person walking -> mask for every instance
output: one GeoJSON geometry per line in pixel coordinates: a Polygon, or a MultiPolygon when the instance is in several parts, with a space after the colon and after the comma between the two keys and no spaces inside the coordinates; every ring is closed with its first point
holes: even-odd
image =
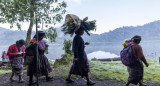
{"type": "Polygon", "coordinates": [[[88,42],[84,43],[84,41],[81,36],[84,34],[84,29],[85,28],[81,27],[74,33],[76,34],[73,40],[72,49],[72,50],[74,54],[74,60],[68,76],[66,80],[68,82],[74,82],[71,78],[71,76],[72,74],[79,75],[82,77],[83,77],[85,76],[87,80],[87,85],[94,85],[95,83],[91,81],[88,74],[90,70],[89,69],[89,63],[87,57],[87,56],[84,49],[85,49],[85,45],[89,45],[89,44],[88,42]]]}
{"type": "Polygon", "coordinates": [[[24,47],[25,41],[22,39],[15,42],[17,43],[15,44],[10,45],[8,49],[7,54],[9,56],[9,60],[11,64],[12,69],[12,73],[9,80],[12,81],[14,81],[13,77],[14,75],[18,75],[19,77],[19,82],[22,83],[25,81],[22,79],[23,69],[23,58],[25,51],[25,45],[24,47]]]}
{"type": "Polygon", "coordinates": [[[34,81],[33,80],[33,76],[44,76],[42,75],[46,76],[46,81],[49,81],[53,79],[54,78],[47,75],[52,71],[52,67],[51,69],[49,62],[47,58],[44,54],[45,52],[46,46],[42,39],[44,39],[42,38],[46,35],[45,34],[43,31],[38,31],[38,62],[39,60],[38,65],[39,65],[38,70],[38,75],[36,71],[37,71],[37,65],[36,67],[37,63],[37,57],[36,59],[37,55],[36,48],[37,44],[36,39],[36,34],[30,42],[29,48],[28,46],[25,51],[26,51],[26,55],[33,56],[33,58],[32,62],[28,65],[27,74],[29,77],[29,84],[32,85],[37,83],[34,81]]]}
{"type": "Polygon", "coordinates": [[[132,46],[132,53],[135,59],[136,57],[137,61],[133,64],[135,65],[129,66],[127,66],[128,74],[129,72],[128,83],[127,81],[126,86],[129,86],[130,82],[131,83],[136,85],[139,84],[139,86],[148,86],[142,83],[144,71],[144,68],[142,62],[146,65],[147,68],[149,65],[143,54],[143,52],[142,48],[139,44],[141,40],[141,36],[135,35],[137,36],[135,36],[131,39],[134,41],[130,42],[135,44],[132,46]]]}

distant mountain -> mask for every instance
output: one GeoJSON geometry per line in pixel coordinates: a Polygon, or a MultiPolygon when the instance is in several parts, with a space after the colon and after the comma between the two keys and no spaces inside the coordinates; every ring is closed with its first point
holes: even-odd
{"type": "Polygon", "coordinates": [[[16,40],[20,39],[24,39],[26,35],[26,31],[15,31],[7,29],[0,27],[0,44],[6,45],[10,44],[15,43],[16,40]]]}
{"type": "MultiPolygon", "coordinates": [[[[134,36],[134,35],[138,35],[142,36],[142,40],[144,41],[145,40],[160,40],[160,19],[159,21],[155,21],[147,24],[145,24],[141,26],[135,26],[137,27],[129,26],[121,27],[109,32],[104,33],[99,35],[97,34],[92,34],[89,36],[85,34],[83,37],[85,41],[94,42],[114,42],[125,41],[123,40],[128,39],[134,36]]],[[[7,29],[0,27],[0,44],[3,45],[5,44],[6,45],[15,43],[16,40],[21,39],[25,39],[26,37],[26,31],[17,31],[19,30],[13,31],[14,30],[7,29]]],[[[72,38],[68,35],[64,35],[60,28],[56,28],[57,34],[58,32],[58,37],[56,39],[56,43],[63,43],[64,39],[73,39],[73,36],[72,38]]],[[[33,32],[32,36],[33,36],[35,32],[33,32]]]]}
{"type": "Polygon", "coordinates": [[[133,27],[134,26],[121,27],[109,32],[98,35],[96,34],[92,34],[90,37],[86,36],[83,38],[85,39],[92,42],[114,42],[125,41],[123,40],[128,39],[134,36],[134,35],[138,35],[142,36],[142,40],[146,40],[144,41],[151,40],[160,40],[160,19],[159,21],[155,21],[144,25],[143,26],[139,26],[133,27]]]}

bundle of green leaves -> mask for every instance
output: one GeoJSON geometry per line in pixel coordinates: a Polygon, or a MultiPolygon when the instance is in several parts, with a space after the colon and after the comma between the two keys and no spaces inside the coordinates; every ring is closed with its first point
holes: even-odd
{"type": "Polygon", "coordinates": [[[85,28],[85,32],[89,35],[90,35],[88,31],[96,31],[96,20],[92,20],[94,21],[84,21],[83,27],[84,25],[85,28]]]}
{"type": "MultiPolygon", "coordinates": [[[[75,30],[77,27],[78,26],[74,23],[73,19],[70,19],[70,20],[62,25],[62,33],[63,31],[65,35],[68,34],[73,34],[75,30]]],[[[81,24],[85,29],[85,32],[89,35],[90,35],[88,31],[92,31],[96,30],[96,21],[94,20],[92,21],[82,21],[81,24]]]]}
{"type": "Polygon", "coordinates": [[[62,25],[62,33],[63,31],[66,36],[66,34],[70,34],[74,33],[75,27],[76,29],[76,25],[73,20],[74,19],[70,19],[70,20],[62,25]]]}

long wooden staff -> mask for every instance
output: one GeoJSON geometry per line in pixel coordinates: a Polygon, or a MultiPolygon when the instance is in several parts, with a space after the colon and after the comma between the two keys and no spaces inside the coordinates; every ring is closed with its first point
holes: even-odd
{"type": "Polygon", "coordinates": [[[39,65],[38,54],[38,26],[37,22],[38,22],[36,17],[36,43],[37,41],[36,54],[37,64],[36,69],[37,67],[36,76],[37,82],[37,86],[39,86],[38,73],[39,75],[39,67],[38,69],[39,65]]]}

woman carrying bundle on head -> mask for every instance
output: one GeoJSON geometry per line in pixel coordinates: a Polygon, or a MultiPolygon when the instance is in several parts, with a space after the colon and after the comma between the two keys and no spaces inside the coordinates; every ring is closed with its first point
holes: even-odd
{"type": "Polygon", "coordinates": [[[72,49],[73,54],[74,52],[74,58],[73,63],[68,76],[66,80],[68,82],[74,82],[71,78],[71,76],[72,74],[79,75],[82,77],[84,77],[85,76],[87,80],[87,85],[94,85],[95,83],[90,80],[88,73],[90,72],[89,67],[89,63],[87,57],[87,56],[84,49],[85,49],[85,45],[89,45],[89,43],[87,42],[85,43],[81,36],[85,33],[83,32],[86,31],[88,35],[89,34],[88,31],[93,30],[94,30],[96,26],[95,25],[95,21],[90,22],[86,22],[86,21],[88,18],[87,16],[84,20],[80,20],[77,16],[69,14],[66,17],[66,21],[67,19],[67,18],[72,19],[74,19],[70,21],[63,25],[63,30],[61,30],[65,33],[67,33],[71,34],[71,37],[74,33],[76,34],[73,40],[72,49]]]}

